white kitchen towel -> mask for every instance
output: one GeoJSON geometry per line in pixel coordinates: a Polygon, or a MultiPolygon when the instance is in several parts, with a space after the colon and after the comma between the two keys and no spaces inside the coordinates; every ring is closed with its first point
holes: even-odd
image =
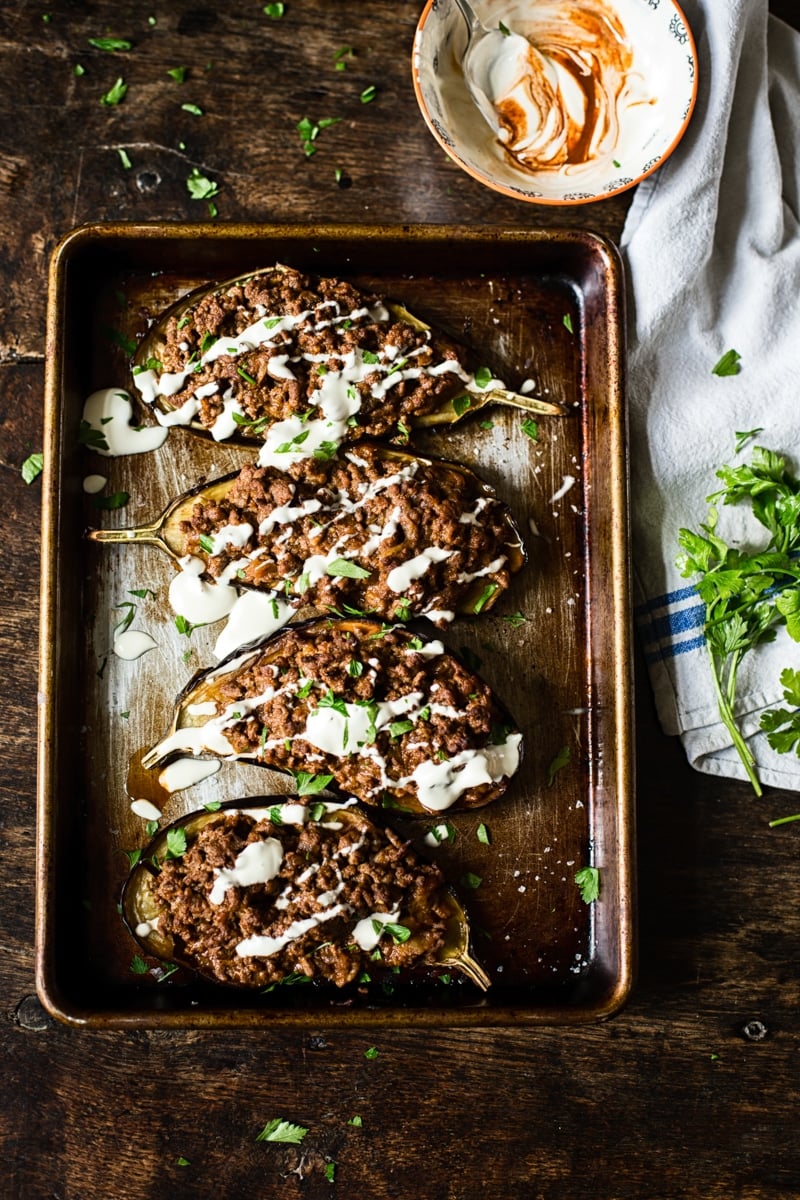
{"type": "MultiPolygon", "coordinates": [[[[687,133],[672,157],[637,188],[621,241],[629,285],[629,382],[633,548],[636,617],[664,730],[681,738],[691,764],[708,774],[747,778],[719,716],[703,633],[703,608],[693,588],[675,568],[680,527],[698,528],[707,515],[706,496],[720,486],[714,472],[725,462],[746,462],[753,443],[736,457],[736,432],[762,427],[757,443],[787,456],[794,471],[800,467],[800,35],[768,14],[767,0],[685,0],[682,6],[698,50],[698,99],[687,133]],[[718,378],[711,370],[729,348],[741,354],[740,374],[718,378]]],[[[781,632],[776,642],[751,652],[740,666],[738,711],[764,783],[800,790],[800,757],[774,753],[758,729],[762,710],[783,701],[779,675],[784,666],[800,667],[800,647],[781,632]]],[[[719,531],[727,541],[763,547],[768,534],[732,505],[721,509],[719,531]]]]}

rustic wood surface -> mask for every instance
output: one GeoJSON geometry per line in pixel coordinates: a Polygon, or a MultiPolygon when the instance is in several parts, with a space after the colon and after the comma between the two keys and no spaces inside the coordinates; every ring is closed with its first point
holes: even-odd
{"type": "MultiPolygon", "coordinates": [[[[570,1200],[582,1193],[599,1200],[789,1200],[800,1195],[800,1003],[798,869],[799,825],[770,830],[769,819],[798,809],[797,797],[772,791],[757,802],[746,786],[701,776],[688,769],[679,746],[658,732],[647,679],[639,679],[637,706],[640,949],[638,981],[629,1005],[609,1023],[576,1029],[380,1033],[377,1058],[364,1058],[371,1041],[357,1032],[274,1033],[85,1032],[55,1024],[36,1000],[33,975],[34,813],[39,484],[22,482],[19,465],[41,442],[46,266],[58,237],[80,222],[111,219],[195,221],[208,218],[207,202],[190,199],[185,182],[194,167],[219,184],[217,220],[584,225],[618,238],[627,204],[624,197],[576,210],[539,209],[492,194],[449,163],[421,123],[411,88],[408,65],[419,0],[287,0],[283,18],[271,20],[260,4],[59,2],[52,5],[6,4],[0,14],[0,280],[0,485],[3,511],[2,680],[4,707],[0,816],[2,1027],[0,1194],[9,1200],[189,1197],[419,1197],[425,1200],[570,1200]],[[257,1143],[255,1134],[275,1115],[310,1128],[302,1147],[257,1143]],[[305,158],[295,124],[302,118],[341,117],[320,134],[315,156],[305,158]],[[112,54],[87,45],[98,35],[130,39],[133,49],[112,54]],[[99,103],[119,76],[130,88],[118,107],[99,103]],[[336,54],[352,45],[345,70],[335,70],[336,54]],[[183,85],[166,72],[188,66],[183,85]],[[371,84],[378,90],[371,104],[359,99],[371,84]]],[[[775,8],[796,22],[794,0],[775,8]]]]}

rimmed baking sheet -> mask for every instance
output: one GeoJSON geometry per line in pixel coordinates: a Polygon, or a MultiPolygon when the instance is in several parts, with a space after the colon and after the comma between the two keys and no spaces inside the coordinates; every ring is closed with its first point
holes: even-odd
{"type": "MultiPolygon", "coordinates": [[[[43,1004],[65,1022],[95,1026],[485,1026],[579,1022],[609,1016],[624,1002],[631,984],[634,958],[632,732],[621,266],[612,245],[588,232],[368,227],[107,225],[82,227],[64,238],[52,261],[49,298],[42,585],[37,902],[37,978],[43,1004]],[[194,670],[212,663],[216,627],[180,634],[165,598],[174,567],[153,547],[97,547],[84,538],[87,525],[134,525],[155,517],[171,498],[199,481],[234,469],[248,452],[175,429],[157,452],[121,458],[100,458],[78,440],[84,399],[100,386],[129,387],[125,346],[160,308],[192,287],[278,261],[380,292],[469,345],[506,383],[567,404],[566,418],[540,418],[537,438],[513,409],[485,411],[451,430],[427,431],[414,439],[415,449],[463,462],[483,476],[510,505],[524,533],[530,561],[500,606],[479,618],[459,619],[442,635],[449,646],[467,654],[509,707],[526,735],[524,764],[503,798],[480,812],[448,815],[457,836],[430,853],[457,886],[473,921],[475,952],[493,982],[485,996],[465,981],[338,995],[309,986],[276,989],[266,996],[215,988],[181,972],[164,978],[130,969],[138,949],[123,926],[117,907],[130,852],[146,844],[145,822],[131,811],[127,784],[131,759],[165,732],[174,696],[194,670]],[[157,648],[133,662],[112,653],[113,629],[132,603],[136,627],[152,633],[157,648]],[[128,491],[129,504],[117,512],[98,512],[81,483],[95,471],[109,477],[105,492],[128,491]],[[584,903],[574,874],[588,864],[599,868],[600,900],[584,903]],[[477,836],[481,822],[489,831],[489,844],[477,836]]],[[[172,796],[163,814],[167,821],[210,802],[286,789],[286,782],[255,766],[229,763],[207,781],[172,796]]],[[[401,824],[420,845],[434,819],[401,824]]]]}

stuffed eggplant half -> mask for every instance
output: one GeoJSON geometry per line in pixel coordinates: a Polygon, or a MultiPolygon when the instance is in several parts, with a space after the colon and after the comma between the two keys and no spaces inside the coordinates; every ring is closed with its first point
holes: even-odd
{"type": "Polygon", "coordinates": [[[143,339],[134,357],[133,378],[142,400],[152,407],[160,424],[195,426],[220,441],[235,435],[261,441],[260,463],[282,463],[365,436],[406,439],[413,424],[449,423],[489,402],[505,403],[539,413],[562,413],[559,405],[507,392],[488,369],[470,370],[465,349],[378,295],[364,295],[344,280],[313,278],[279,264],[223,283],[197,289],[168,309],[143,339]]]}
{"type": "Polygon", "coordinates": [[[468,920],[437,866],[423,860],[391,829],[378,827],[353,806],[277,796],[271,806],[259,801],[238,801],[215,812],[194,813],[160,832],[132,872],[123,891],[123,919],[144,950],[158,958],[190,967],[205,977],[225,985],[264,988],[298,976],[337,987],[370,980],[382,970],[456,969],[484,990],[490,981],[470,954],[468,920]]]}
{"type": "Polygon", "coordinates": [[[292,607],[340,608],[346,606],[399,622],[423,615],[442,625],[459,613],[477,613],[491,608],[526,560],[523,543],[510,511],[478,476],[457,464],[426,459],[363,441],[339,457],[309,459],[283,470],[246,463],[239,472],[193,490],[172,503],[156,523],[135,529],[90,531],[92,540],[119,543],[151,542],[157,544],[188,569],[199,562],[207,578],[217,582],[278,593],[292,607]]]}
{"type": "Polygon", "coordinates": [[[501,796],[520,763],[523,737],[486,683],[436,641],[421,637],[410,630],[366,620],[317,620],[284,629],[261,645],[194,677],[178,698],[170,731],[142,759],[147,770],[184,754],[244,759],[289,772],[323,777],[339,790],[369,804],[419,813],[480,807],[501,796]]]}

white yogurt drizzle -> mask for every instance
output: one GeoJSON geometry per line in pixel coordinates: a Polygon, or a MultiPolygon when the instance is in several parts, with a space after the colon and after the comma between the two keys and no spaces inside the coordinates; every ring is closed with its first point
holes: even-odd
{"type": "Polygon", "coordinates": [[[357,922],[351,934],[353,940],[364,952],[369,952],[375,949],[387,925],[397,923],[400,916],[400,911],[396,909],[393,913],[375,912],[357,922]]]}
{"type": "MultiPolygon", "coordinates": [[[[349,421],[359,412],[363,401],[358,385],[367,385],[373,398],[380,400],[401,381],[451,373],[457,375],[468,392],[481,393],[488,387],[502,386],[502,380],[493,380],[481,387],[458,360],[448,358],[427,366],[406,366],[407,361],[421,353],[421,347],[407,353],[401,363],[396,363],[398,349],[387,343],[375,354],[365,355],[358,346],[341,353],[287,355],[279,353],[284,341],[279,336],[305,323],[312,331],[339,325],[346,326],[363,318],[379,324],[389,321],[389,312],[382,304],[341,314],[337,301],[328,301],[318,307],[334,307],[335,315],[330,319],[318,320],[311,309],[297,314],[265,314],[237,335],[217,339],[195,362],[174,374],[147,369],[136,374],[136,385],[144,402],[152,406],[159,397],[167,398],[183,391],[194,373],[225,355],[236,358],[259,347],[274,348],[267,371],[273,378],[296,379],[290,364],[302,361],[326,365],[333,355],[343,363],[339,370],[325,369],[309,399],[310,408],[319,410],[319,416],[305,419],[295,415],[270,425],[258,458],[259,464],[279,466],[311,456],[326,443],[339,445],[346,435],[349,421]]],[[[157,419],[164,425],[187,424],[195,418],[202,397],[214,394],[209,384],[199,386],[179,410],[165,413],[155,408],[157,419]]],[[[230,437],[237,427],[232,415],[244,415],[234,395],[224,397],[225,411],[210,429],[217,441],[230,437]]],[[[430,341],[430,331],[425,331],[426,342],[430,341]]]]}
{"type": "Polygon", "coordinates": [[[92,393],[84,403],[83,418],[96,436],[90,447],[105,457],[121,456],[145,452],[160,448],[167,436],[167,430],[151,426],[138,429],[131,426],[132,408],[130,397],[126,391],[115,388],[105,388],[92,393]]]}
{"type": "Polygon", "coordinates": [[[222,903],[228,891],[234,888],[246,887],[269,882],[278,874],[283,860],[283,847],[280,841],[272,837],[248,843],[237,856],[232,868],[216,868],[214,883],[208,898],[211,904],[217,906],[222,903]]]}
{"type": "Polygon", "coordinates": [[[113,643],[113,651],[116,656],[125,660],[135,660],[156,647],[157,643],[150,635],[143,631],[128,629],[114,638],[113,643]]]}
{"type": "Polygon", "coordinates": [[[212,776],[220,770],[222,763],[217,759],[207,759],[180,758],[171,763],[160,772],[158,780],[161,787],[171,794],[195,785],[212,776]]]}
{"type": "Polygon", "coordinates": [[[336,905],[316,913],[310,917],[293,922],[277,938],[266,935],[252,935],[236,944],[236,954],[240,957],[270,957],[320,924],[333,918],[345,911],[344,905],[336,905]]]}

